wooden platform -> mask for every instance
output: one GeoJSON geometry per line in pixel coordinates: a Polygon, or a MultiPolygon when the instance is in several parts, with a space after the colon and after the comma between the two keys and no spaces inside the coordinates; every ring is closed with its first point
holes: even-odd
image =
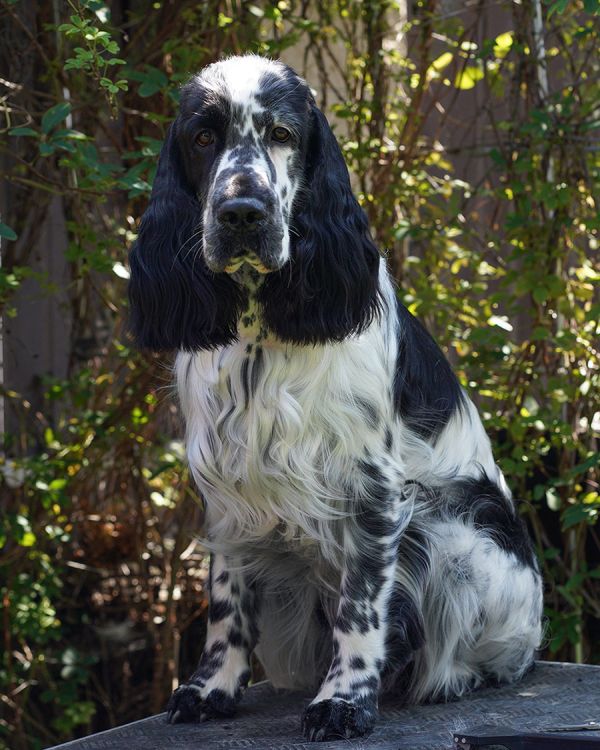
{"type": "MultiPolygon", "coordinates": [[[[506,725],[533,730],[600,719],[600,667],[543,662],[539,662],[535,670],[517,686],[508,688],[490,688],[478,691],[457,702],[425,706],[395,707],[393,700],[387,700],[381,707],[381,717],[373,733],[366,738],[316,744],[304,742],[300,730],[300,716],[311,697],[303,694],[275,692],[266,682],[248,689],[236,718],[193,725],[168,725],[163,714],[57,746],[49,750],[173,750],[230,750],[247,748],[261,750],[329,750],[345,748],[373,750],[448,750],[454,746],[451,733],[477,725],[506,725]]],[[[584,734],[600,737],[600,730],[584,734]]]]}

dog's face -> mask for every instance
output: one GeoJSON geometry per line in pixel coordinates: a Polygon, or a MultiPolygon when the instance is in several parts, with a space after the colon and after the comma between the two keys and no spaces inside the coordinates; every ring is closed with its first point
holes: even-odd
{"type": "Polygon", "coordinates": [[[293,200],[302,176],[311,97],[306,83],[284,65],[263,59],[238,57],[210,65],[188,83],[182,91],[178,129],[179,142],[186,156],[184,160],[189,178],[203,207],[202,223],[203,227],[202,250],[206,265],[214,272],[234,273],[245,261],[262,273],[280,269],[290,258],[289,222],[293,200]]]}
{"type": "Polygon", "coordinates": [[[221,347],[236,341],[249,293],[237,271],[246,262],[263,276],[253,293],[261,320],[261,329],[281,341],[305,345],[339,341],[366,328],[378,308],[379,254],[371,239],[366,218],[352,194],[348,172],[340,149],[324,115],[319,111],[306,83],[290,67],[249,54],[212,64],[183,86],[179,115],[170,128],[160,158],[149,206],[141,222],[138,237],[130,255],[131,275],[129,289],[132,331],[139,346],[159,351],[174,348],[193,350],[221,347]]]}

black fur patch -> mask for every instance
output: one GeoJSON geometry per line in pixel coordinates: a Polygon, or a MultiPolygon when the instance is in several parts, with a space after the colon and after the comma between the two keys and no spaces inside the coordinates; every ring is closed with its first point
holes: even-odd
{"type": "Polygon", "coordinates": [[[357,399],[357,405],[364,417],[367,424],[371,429],[375,430],[379,427],[380,419],[380,415],[375,405],[372,403],[364,399],[357,399]]]}
{"type": "Polygon", "coordinates": [[[340,341],[366,328],[380,309],[378,286],[379,253],[370,236],[367,219],[352,192],[348,172],[339,146],[323,114],[310,102],[310,128],[302,181],[305,186],[295,199],[293,214],[290,221],[294,231],[291,236],[291,261],[278,271],[267,275],[259,291],[258,298],[266,325],[278,338],[300,344],[310,344],[340,341]]]}
{"type": "Polygon", "coordinates": [[[197,689],[190,685],[182,685],[174,691],[167,706],[167,722],[172,723],[182,723],[197,722],[216,717],[229,717],[234,715],[239,698],[238,692],[233,696],[220,689],[214,689],[203,699],[197,689]]]}
{"type": "Polygon", "coordinates": [[[230,602],[223,600],[218,600],[212,595],[209,607],[209,621],[212,623],[217,622],[232,614],[233,608],[230,602]]]}
{"type": "Polygon", "coordinates": [[[434,438],[448,422],[456,410],[464,405],[464,394],[457,379],[440,348],[422,325],[402,304],[398,302],[399,335],[396,371],[394,383],[394,400],[396,411],[407,425],[420,436],[426,439],[434,438]]]}
{"type": "Polygon", "coordinates": [[[217,348],[237,339],[237,323],[245,304],[246,292],[225,274],[213,274],[198,255],[196,244],[201,240],[202,207],[185,172],[177,134],[179,126],[177,120],[170,129],[161,154],[149,205],[141,221],[138,237],[130,254],[131,275],[129,285],[130,314],[129,327],[139,347],[156,351],[175,349],[192,350],[217,348]]]}
{"type": "Polygon", "coordinates": [[[302,721],[302,730],[306,738],[310,741],[323,741],[341,739],[347,739],[364,735],[372,729],[377,717],[377,705],[372,699],[368,701],[359,699],[359,701],[350,703],[343,700],[326,700],[309,706],[304,713],[302,721]]]}
{"type": "Polygon", "coordinates": [[[388,428],[386,428],[384,443],[385,449],[388,453],[391,452],[393,445],[393,436],[391,430],[388,428]]]}
{"type": "Polygon", "coordinates": [[[532,567],[537,565],[533,546],[524,520],[515,509],[512,502],[504,496],[497,484],[484,475],[478,479],[473,478],[454,482],[447,491],[449,508],[453,516],[464,516],[471,519],[475,526],[489,535],[503,551],[514,554],[521,564],[532,567]]]}
{"type": "Polygon", "coordinates": [[[352,669],[361,670],[365,668],[365,663],[363,658],[359,656],[354,656],[350,661],[350,666],[352,669]]]}

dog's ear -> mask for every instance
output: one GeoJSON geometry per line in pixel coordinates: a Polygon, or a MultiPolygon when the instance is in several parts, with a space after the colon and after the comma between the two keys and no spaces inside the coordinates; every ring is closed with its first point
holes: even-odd
{"type": "Polygon", "coordinates": [[[370,236],[367,219],[352,192],[348,171],[341,150],[325,117],[312,102],[310,111],[311,129],[307,145],[303,189],[296,199],[290,224],[292,252],[290,264],[266,278],[260,294],[266,326],[282,339],[299,343],[322,343],[342,340],[351,334],[361,332],[371,321],[378,308],[378,275],[380,255],[370,236]]]}
{"type": "Polygon", "coordinates": [[[243,296],[238,286],[225,274],[213,274],[207,267],[202,256],[202,205],[186,177],[181,150],[177,140],[178,120],[171,125],[161,152],[149,204],[140,224],[138,237],[131,250],[129,291],[130,311],[130,329],[138,346],[155,351],[162,351],[179,348],[187,350],[208,349],[228,343],[235,339],[239,309],[243,302],[243,296]]]}

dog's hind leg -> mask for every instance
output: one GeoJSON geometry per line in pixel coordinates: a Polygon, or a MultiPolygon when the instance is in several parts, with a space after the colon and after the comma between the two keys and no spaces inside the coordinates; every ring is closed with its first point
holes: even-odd
{"type": "Polygon", "coordinates": [[[430,571],[423,594],[422,609],[425,643],[416,654],[408,694],[409,700],[416,702],[431,700],[451,700],[491,680],[501,683],[517,681],[530,667],[542,637],[542,585],[536,566],[519,559],[514,553],[501,548],[485,528],[477,528],[466,520],[455,519],[434,524],[430,528],[430,571]]]}

